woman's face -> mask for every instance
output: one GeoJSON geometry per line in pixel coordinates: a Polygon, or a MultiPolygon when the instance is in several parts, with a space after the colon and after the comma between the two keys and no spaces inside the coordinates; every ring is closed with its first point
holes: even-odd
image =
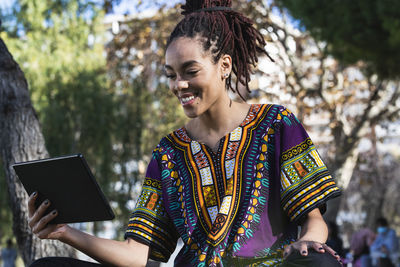
{"type": "Polygon", "coordinates": [[[222,75],[230,72],[231,62],[229,56],[224,56],[214,65],[211,53],[203,50],[201,42],[196,38],[192,38],[180,37],[173,41],[169,46],[166,52],[166,63],[165,68],[166,74],[169,80],[169,86],[171,91],[176,95],[180,102],[186,115],[191,118],[195,118],[205,112],[209,111],[228,96],[225,86],[225,80],[222,75]]]}

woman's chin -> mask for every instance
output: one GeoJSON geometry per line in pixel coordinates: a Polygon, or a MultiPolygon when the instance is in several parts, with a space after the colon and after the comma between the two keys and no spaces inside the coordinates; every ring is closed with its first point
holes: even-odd
{"type": "Polygon", "coordinates": [[[198,114],[193,112],[185,112],[185,114],[188,118],[192,119],[198,117],[198,114]]]}
{"type": "Polygon", "coordinates": [[[198,117],[199,115],[198,110],[193,108],[185,107],[183,107],[184,112],[187,117],[192,119],[198,117]]]}

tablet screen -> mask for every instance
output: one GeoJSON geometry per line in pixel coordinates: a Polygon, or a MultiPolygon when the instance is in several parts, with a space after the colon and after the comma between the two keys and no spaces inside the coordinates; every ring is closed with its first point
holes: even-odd
{"type": "Polygon", "coordinates": [[[69,223],[110,220],[115,217],[113,212],[105,196],[101,190],[82,154],[76,154],[67,156],[17,163],[12,165],[16,173],[29,196],[35,191],[39,194],[35,204],[39,206],[44,200],[49,199],[51,204],[47,211],[50,212],[57,208],[58,213],[57,217],[49,223],[69,223]]]}

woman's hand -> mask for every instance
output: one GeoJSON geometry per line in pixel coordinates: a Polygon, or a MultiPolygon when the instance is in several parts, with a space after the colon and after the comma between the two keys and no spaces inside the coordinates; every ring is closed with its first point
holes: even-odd
{"type": "Polygon", "coordinates": [[[292,253],[297,250],[301,255],[306,256],[308,255],[308,251],[309,249],[313,249],[319,253],[323,253],[327,252],[333,256],[338,260],[340,260],[340,256],[331,248],[327,245],[323,243],[313,241],[299,240],[287,246],[284,250],[284,258],[286,258],[292,253]]]}
{"type": "Polygon", "coordinates": [[[57,210],[52,211],[46,215],[46,211],[50,205],[50,200],[45,200],[36,210],[35,203],[38,195],[36,191],[29,197],[28,206],[28,224],[31,229],[33,233],[41,239],[60,239],[62,235],[67,229],[68,226],[64,224],[49,224],[50,221],[54,219],[57,215],[57,210]]]}
{"type": "Polygon", "coordinates": [[[304,221],[301,225],[301,231],[299,240],[289,245],[284,249],[284,253],[283,257],[286,259],[290,254],[297,250],[303,256],[308,256],[308,249],[313,249],[319,253],[323,253],[327,252],[333,256],[340,261],[340,256],[331,248],[325,244],[328,234],[328,229],[326,224],[323,219],[321,214],[318,208],[315,208],[308,213],[304,221]]]}
{"type": "Polygon", "coordinates": [[[32,232],[42,239],[56,239],[69,245],[79,250],[102,263],[108,266],[146,266],[149,252],[149,246],[148,246],[129,238],[125,241],[118,241],[101,238],[96,237],[87,233],[78,230],[65,224],[49,224],[49,222],[57,216],[57,211],[53,209],[50,213],[46,214],[46,211],[50,205],[50,201],[44,201],[36,210],[35,203],[37,199],[37,194],[33,193],[30,197],[28,202],[29,216],[29,225],[32,230],[32,232]]]}

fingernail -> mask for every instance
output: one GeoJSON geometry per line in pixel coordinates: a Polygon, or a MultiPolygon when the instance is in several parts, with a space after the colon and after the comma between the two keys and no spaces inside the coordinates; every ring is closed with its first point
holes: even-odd
{"type": "Polygon", "coordinates": [[[337,254],[339,253],[334,253],[335,256],[339,255],[337,254]]]}
{"type": "Polygon", "coordinates": [[[57,210],[55,210],[51,213],[54,215],[58,214],[57,213],[57,210]]]}
{"type": "Polygon", "coordinates": [[[320,247],[319,250],[323,250],[323,247],[320,247]]]}
{"type": "Polygon", "coordinates": [[[37,194],[36,190],[35,192],[33,192],[32,196],[36,196],[37,194]]]}
{"type": "Polygon", "coordinates": [[[302,254],[306,254],[308,252],[306,251],[302,251],[302,254]]]}
{"type": "Polygon", "coordinates": [[[286,252],[283,254],[284,256],[285,257],[289,254],[286,252]]]}
{"type": "Polygon", "coordinates": [[[50,204],[49,203],[49,200],[45,200],[44,203],[46,205],[50,204]]]}

